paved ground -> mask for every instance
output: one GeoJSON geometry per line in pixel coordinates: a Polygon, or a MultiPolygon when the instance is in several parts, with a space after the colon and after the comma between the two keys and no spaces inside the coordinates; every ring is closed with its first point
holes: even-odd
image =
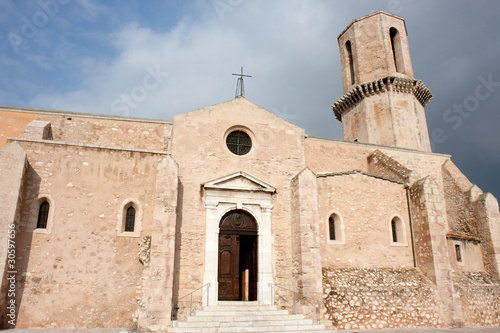
{"type": "MultiPolygon", "coordinates": [[[[491,327],[487,328],[477,328],[443,329],[388,329],[366,330],[345,330],[333,331],[331,332],[346,333],[395,333],[399,332],[404,333],[500,333],[500,327],[491,327]]],[[[120,329],[15,329],[11,330],[8,330],[8,333],[130,333],[132,332],[120,329]]]]}
{"type": "Polygon", "coordinates": [[[445,329],[390,329],[356,330],[347,330],[337,331],[340,333],[394,333],[398,332],[405,333],[496,333],[500,332],[500,327],[491,327],[487,328],[467,328],[445,329]]]}

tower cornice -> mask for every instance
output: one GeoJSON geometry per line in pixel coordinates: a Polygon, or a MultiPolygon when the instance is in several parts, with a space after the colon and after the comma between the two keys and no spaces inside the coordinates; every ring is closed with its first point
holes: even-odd
{"type": "Polygon", "coordinates": [[[332,109],[336,117],[340,121],[342,121],[342,114],[344,113],[357,104],[365,98],[377,94],[383,93],[390,91],[401,93],[413,94],[424,108],[432,98],[433,96],[429,89],[424,84],[421,80],[410,78],[405,78],[394,76],[388,76],[369,82],[359,84],[353,87],[332,105],[332,109]]]}

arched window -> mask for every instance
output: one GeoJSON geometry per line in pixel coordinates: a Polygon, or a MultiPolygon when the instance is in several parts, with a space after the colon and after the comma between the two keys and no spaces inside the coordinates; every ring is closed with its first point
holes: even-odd
{"type": "Polygon", "coordinates": [[[401,41],[399,31],[395,28],[393,27],[389,29],[390,35],[393,57],[396,72],[401,73],[405,73],[403,58],[401,41]]]}
{"type": "Polygon", "coordinates": [[[48,218],[50,206],[49,203],[45,200],[40,204],[37,223],[36,229],[46,229],[47,227],[48,218]]]}
{"type": "Polygon", "coordinates": [[[397,223],[395,219],[394,218],[391,222],[392,237],[392,241],[396,243],[398,242],[397,223]]]}
{"type": "Polygon", "coordinates": [[[353,59],[351,42],[347,40],[346,44],[346,48],[348,59],[349,70],[350,80],[350,85],[356,84],[355,83],[355,79],[354,66],[353,59]]]}
{"type": "Polygon", "coordinates": [[[116,227],[117,235],[121,237],[141,237],[142,229],[142,223],[143,211],[140,202],[134,198],[126,198],[121,204],[119,213],[117,215],[117,222],[116,227]]]}
{"type": "Polygon", "coordinates": [[[127,232],[134,232],[135,226],[135,218],[136,212],[134,207],[132,206],[131,206],[127,208],[126,213],[125,222],[125,226],[124,231],[127,232]]]}
{"type": "Polygon", "coordinates": [[[398,217],[394,217],[391,221],[390,227],[391,229],[391,233],[392,243],[396,243],[403,244],[406,242],[405,237],[403,221],[398,217]]]}
{"type": "Polygon", "coordinates": [[[328,221],[328,240],[332,242],[333,243],[343,244],[344,242],[344,232],[341,218],[337,213],[333,213],[329,216],[328,221]]]}
{"type": "Polygon", "coordinates": [[[336,231],[335,220],[333,216],[333,215],[329,217],[329,239],[332,240],[337,240],[336,231]]]}

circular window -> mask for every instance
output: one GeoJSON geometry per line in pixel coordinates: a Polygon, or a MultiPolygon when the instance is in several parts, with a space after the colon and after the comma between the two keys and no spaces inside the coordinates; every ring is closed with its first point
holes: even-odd
{"type": "Polygon", "coordinates": [[[232,132],[227,136],[226,140],[226,144],[229,150],[233,153],[237,155],[245,155],[251,150],[252,146],[252,142],[250,137],[245,131],[237,130],[232,132]]]}

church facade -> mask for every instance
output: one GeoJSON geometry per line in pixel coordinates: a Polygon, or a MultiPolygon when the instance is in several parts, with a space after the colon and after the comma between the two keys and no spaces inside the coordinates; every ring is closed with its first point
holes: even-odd
{"type": "Polygon", "coordinates": [[[186,317],[192,306],[215,305],[225,301],[250,301],[281,306],[314,317],[319,310],[322,324],[336,329],[473,326],[500,325],[500,214],[497,199],[470,183],[446,154],[431,153],[424,108],[433,96],[421,81],[414,78],[403,18],[381,11],[353,21],[338,37],[345,95],[332,105],[334,115],[342,122],[344,140],[310,137],[304,130],[244,98],[240,98],[179,115],[170,121],[0,106],[1,232],[0,265],[3,275],[0,299],[4,327],[31,328],[72,328],[115,327],[166,330],[174,319],[186,317]]]}

